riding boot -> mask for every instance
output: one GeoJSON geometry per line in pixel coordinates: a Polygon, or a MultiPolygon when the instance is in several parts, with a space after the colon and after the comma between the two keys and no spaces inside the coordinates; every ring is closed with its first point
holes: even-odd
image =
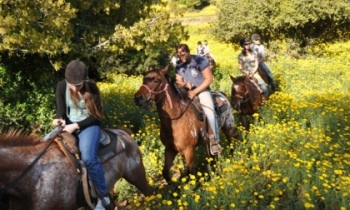
{"type": "Polygon", "coordinates": [[[277,82],[276,84],[274,81],[271,83],[271,89],[272,91],[276,91],[278,88],[277,82]]]}

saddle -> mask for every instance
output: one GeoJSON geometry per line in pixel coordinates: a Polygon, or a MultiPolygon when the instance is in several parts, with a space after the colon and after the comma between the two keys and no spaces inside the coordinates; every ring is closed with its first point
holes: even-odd
{"type": "MultiPolygon", "coordinates": [[[[112,158],[125,149],[125,145],[123,142],[123,135],[127,134],[123,131],[115,130],[119,133],[117,134],[107,129],[101,129],[101,133],[100,144],[98,152],[98,156],[102,164],[112,158]]],[[[77,140],[75,136],[69,133],[62,132],[55,138],[55,142],[57,143],[60,149],[69,161],[74,171],[77,175],[81,175],[81,167],[79,163],[80,158],[78,145],[77,144],[77,140]]]]}
{"type": "MultiPolygon", "coordinates": [[[[213,99],[216,116],[219,116],[229,108],[228,100],[226,98],[225,94],[221,92],[216,92],[212,91],[211,94],[213,99]]],[[[197,119],[201,121],[204,121],[205,117],[204,112],[202,106],[199,101],[199,97],[195,97],[192,102],[191,104],[195,112],[197,119]]]]}
{"type": "MultiPolygon", "coordinates": [[[[96,199],[98,196],[91,182],[88,178],[86,169],[84,164],[80,159],[79,150],[76,137],[69,133],[63,132],[57,134],[55,140],[63,154],[66,156],[76,175],[80,175],[82,177],[79,183],[79,188],[77,196],[78,206],[82,207],[84,204],[84,197],[86,202],[92,209],[93,207],[91,200],[91,197],[96,199]]],[[[113,130],[116,132],[106,129],[101,129],[101,133],[100,144],[98,151],[98,156],[102,164],[120,153],[124,150],[126,146],[124,142],[125,140],[125,135],[129,135],[125,131],[121,130],[113,130]]]]}

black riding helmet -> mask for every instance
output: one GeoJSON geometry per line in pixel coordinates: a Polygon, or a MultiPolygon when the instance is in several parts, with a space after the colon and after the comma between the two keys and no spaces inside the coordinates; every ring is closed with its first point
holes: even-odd
{"type": "Polygon", "coordinates": [[[245,37],[246,38],[242,38],[240,41],[240,45],[243,49],[245,44],[250,42],[250,40],[249,39],[245,37]]]}

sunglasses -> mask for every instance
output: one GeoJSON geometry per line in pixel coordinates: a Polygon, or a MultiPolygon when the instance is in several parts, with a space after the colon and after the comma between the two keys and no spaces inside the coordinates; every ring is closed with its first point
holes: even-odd
{"type": "Polygon", "coordinates": [[[185,56],[188,54],[184,52],[182,53],[178,53],[177,56],[181,58],[185,57],[185,56]]]}

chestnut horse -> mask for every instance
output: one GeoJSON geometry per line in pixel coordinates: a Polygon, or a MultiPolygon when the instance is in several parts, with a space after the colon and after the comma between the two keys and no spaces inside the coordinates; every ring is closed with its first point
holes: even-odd
{"type": "MultiPolygon", "coordinates": [[[[42,142],[39,140],[29,136],[12,133],[0,135],[0,209],[22,210],[24,209],[31,210],[56,209],[75,210],[79,207],[77,203],[79,202],[77,196],[79,182],[82,176],[75,174],[68,160],[63,154],[55,142],[49,141],[42,142]]],[[[111,129],[109,130],[118,135],[117,140],[117,155],[104,162],[103,165],[108,189],[112,190],[117,180],[124,178],[130,183],[136,186],[143,194],[148,195],[152,194],[153,190],[148,183],[145,176],[145,169],[142,160],[141,154],[136,141],[129,136],[126,132],[118,129],[111,129]]]]}
{"type": "MultiPolygon", "coordinates": [[[[165,163],[163,167],[163,176],[168,183],[170,183],[170,168],[172,167],[174,159],[178,153],[184,156],[186,164],[186,175],[190,174],[194,174],[194,154],[196,146],[203,142],[207,143],[206,126],[205,121],[197,118],[195,109],[191,105],[192,100],[185,101],[176,89],[175,84],[168,79],[167,68],[160,70],[155,70],[147,72],[143,78],[143,83],[134,96],[136,105],[146,108],[150,105],[151,100],[155,101],[160,121],[160,138],[162,143],[165,147],[165,163]]],[[[219,117],[219,127],[224,133],[229,142],[234,135],[234,120],[230,103],[222,94],[221,96],[226,108],[219,117]]]]}
{"type": "Polygon", "coordinates": [[[248,76],[244,75],[245,76],[240,76],[236,78],[230,75],[230,77],[233,83],[231,89],[231,103],[232,107],[238,111],[239,113],[241,123],[243,127],[247,130],[249,130],[249,124],[247,121],[247,115],[252,115],[257,112],[259,107],[262,103],[262,96],[256,85],[250,80],[248,76]]]}

